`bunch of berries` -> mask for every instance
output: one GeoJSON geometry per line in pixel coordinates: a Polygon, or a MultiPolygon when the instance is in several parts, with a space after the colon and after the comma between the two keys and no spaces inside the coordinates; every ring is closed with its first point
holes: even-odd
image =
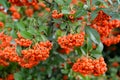
{"type": "Polygon", "coordinates": [[[20,46],[29,47],[32,43],[32,41],[28,39],[23,38],[20,34],[21,33],[18,33],[18,37],[19,38],[15,39],[16,44],[19,44],[20,46]]]}
{"type": "Polygon", "coordinates": [[[3,28],[4,27],[4,23],[0,21],[0,28],[3,28]]]}
{"type": "Polygon", "coordinates": [[[0,34],[0,49],[5,49],[3,48],[7,47],[11,45],[10,43],[12,39],[12,37],[10,36],[5,35],[2,31],[0,34]]]}
{"type": "Polygon", "coordinates": [[[61,48],[65,50],[67,54],[75,48],[73,47],[78,47],[83,45],[84,41],[84,39],[85,33],[83,32],[76,34],[70,34],[66,36],[60,37],[59,37],[57,41],[58,41],[58,45],[59,44],[61,48]]]}
{"type": "Polygon", "coordinates": [[[116,37],[113,33],[112,35],[112,31],[114,31],[114,29],[119,28],[120,28],[120,20],[114,19],[115,20],[111,20],[111,17],[102,11],[99,11],[98,15],[97,16],[92,22],[91,27],[97,30],[100,35],[101,39],[101,40],[105,45],[109,46],[113,44],[116,44],[120,42],[119,35],[116,35],[116,37]]]}
{"type": "Polygon", "coordinates": [[[28,6],[34,3],[37,3],[39,1],[37,0],[30,0],[32,1],[26,0],[8,0],[12,5],[23,6],[25,5],[28,6]]]}
{"type": "Polygon", "coordinates": [[[116,44],[120,42],[120,35],[116,35],[118,36],[112,36],[108,38],[105,37],[101,37],[101,39],[104,45],[105,44],[107,46],[109,46],[113,44],[116,44]]]}
{"type": "Polygon", "coordinates": [[[21,17],[20,13],[18,12],[16,6],[14,6],[12,5],[9,9],[12,14],[12,18],[15,19],[19,20],[21,17]]]}
{"type": "Polygon", "coordinates": [[[107,71],[106,62],[105,64],[104,59],[105,58],[101,57],[98,59],[92,59],[87,57],[83,57],[79,59],[78,59],[76,63],[74,63],[73,67],[72,65],[72,69],[75,73],[76,72],[80,73],[85,76],[87,75],[94,74],[95,76],[99,76],[103,74],[107,71]]]}
{"type": "Polygon", "coordinates": [[[35,47],[34,45],[32,49],[24,50],[22,50],[22,57],[20,62],[19,63],[22,67],[29,68],[30,68],[36,65],[41,61],[42,61],[46,60],[49,56],[49,51],[51,50],[52,46],[52,44],[48,41],[44,42],[41,42],[35,45],[35,47]]]}
{"type": "Polygon", "coordinates": [[[58,19],[63,17],[63,14],[62,13],[58,13],[58,11],[57,10],[53,10],[52,12],[52,16],[54,19],[58,19]]]}
{"type": "Polygon", "coordinates": [[[34,13],[34,11],[38,11],[42,8],[46,10],[48,12],[50,12],[50,8],[45,5],[47,4],[44,4],[44,3],[40,1],[40,2],[37,0],[30,0],[32,1],[26,0],[9,0],[9,1],[11,5],[11,8],[10,6],[9,10],[12,14],[12,16],[13,20],[17,20],[15,19],[19,20],[20,19],[22,14],[19,13],[17,9],[19,6],[24,6],[25,7],[25,11],[24,12],[28,17],[32,17],[32,16],[34,13]]]}
{"type": "Polygon", "coordinates": [[[0,65],[7,66],[8,66],[10,62],[17,62],[21,67],[30,68],[34,67],[35,66],[41,61],[42,61],[46,60],[49,56],[50,51],[52,47],[52,43],[50,41],[42,42],[35,44],[31,49],[29,48],[30,49],[25,49],[21,51],[21,56],[19,56],[16,50],[17,50],[16,43],[17,45],[18,43],[20,46],[29,47],[32,43],[32,41],[28,39],[24,39],[20,34],[21,33],[18,33],[18,37],[16,40],[15,38],[16,44],[12,44],[11,43],[12,37],[5,35],[4,33],[0,33],[0,42],[1,40],[0,47],[0,65]]]}

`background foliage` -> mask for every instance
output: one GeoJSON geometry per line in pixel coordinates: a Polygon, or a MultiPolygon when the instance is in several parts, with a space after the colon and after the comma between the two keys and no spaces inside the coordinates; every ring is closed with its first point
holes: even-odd
{"type": "MultiPolygon", "coordinates": [[[[36,65],[30,68],[21,67],[17,62],[9,62],[11,63],[7,66],[3,66],[0,62],[0,76],[1,80],[119,80],[120,78],[120,53],[119,49],[120,45],[119,42],[120,42],[119,38],[117,43],[114,44],[114,43],[109,46],[106,45],[101,39],[101,33],[99,33],[99,31],[92,27],[91,26],[92,24],[96,24],[97,22],[98,21],[94,22],[92,21],[98,16],[100,11],[102,11],[106,14],[111,17],[110,21],[115,20],[117,19],[119,23],[118,24],[117,29],[116,26],[114,31],[115,36],[119,35],[120,19],[120,0],[0,0],[0,32],[12,37],[11,44],[16,44],[15,39],[19,39],[18,32],[25,40],[28,39],[33,42],[32,43],[29,47],[22,46],[19,44],[15,47],[16,49],[17,55],[21,56],[22,55],[22,50],[27,50],[37,43],[42,42],[50,41],[52,45],[52,49],[49,51],[50,53],[46,60],[41,61],[36,65]],[[83,56],[90,57],[93,59],[97,59],[102,56],[103,56],[107,65],[107,71],[104,75],[96,76],[92,75],[84,76],[80,73],[75,73],[72,69],[73,64],[75,63],[77,59],[82,57],[83,56]],[[81,32],[85,32],[84,40],[82,45],[73,47],[72,50],[67,52],[67,50],[63,49],[60,44],[58,40],[61,37],[66,36],[70,34],[74,35],[75,34],[80,34],[81,32]],[[13,6],[15,8],[10,8],[13,6]],[[19,2],[24,1],[21,3],[19,2]]],[[[105,29],[102,33],[106,33],[108,29],[105,29]]],[[[2,43],[1,39],[0,38],[0,47],[2,43]]],[[[1,58],[2,52],[1,54],[0,52],[0,60],[1,58]]],[[[5,50],[0,48],[1,50],[5,50]]]]}

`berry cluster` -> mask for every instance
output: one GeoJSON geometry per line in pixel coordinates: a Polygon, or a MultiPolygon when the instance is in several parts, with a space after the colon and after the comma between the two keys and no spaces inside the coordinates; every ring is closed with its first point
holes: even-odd
{"type": "Polygon", "coordinates": [[[33,13],[33,9],[31,8],[29,8],[25,10],[25,14],[29,17],[32,17],[33,13]]]}
{"type": "Polygon", "coordinates": [[[58,13],[58,11],[57,10],[53,10],[52,12],[52,16],[54,19],[58,19],[64,16],[63,15],[62,13],[58,13]]]}
{"type": "Polygon", "coordinates": [[[0,21],[0,28],[3,28],[4,27],[4,23],[0,21]]]}
{"type": "MultiPolygon", "coordinates": [[[[16,80],[14,78],[14,74],[8,74],[6,78],[5,79],[6,80],[16,80]]],[[[4,79],[3,79],[3,80],[4,80],[4,79]]]]}
{"type": "Polygon", "coordinates": [[[26,0],[8,0],[12,5],[23,6],[25,5],[28,6],[32,5],[33,3],[37,3],[38,0],[30,0],[32,1],[26,0]]]}
{"type": "Polygon", "coordinates": [[[98,58],[100,59],[93,60],[94,69],[93,73],[95,76],[99,76],[103,74],[107,71],[106,63],[104,62],[104,58],[102,57],[98,58]]]}
{"type": "Polygon", "coordinates": [[[15,42],[21,46],[28,47],[32,44],[32,41],[28,39],[23,39],[25,38],[21,39],[15,39],[15,42]]]}
{"type": "Polygon", "coordinates": [[[12,39],[12,37],[10,36],[5,35],[2,31],[0,34],[0,49],[4,49],[6,47],[12,45],[10,43],[12,39]]]}
{"type": "Polygon", "coordinates": [[[120,42],[120,35],[116,35],[118,36],[112,36],[108,38],[104,37],[101,37],[102,42],[107,46],[110,46],[112,44],[116,44],[120,42]]]}
{"type": "Polygon", "coordinates": [[[86,3],[86,0],[72,0],[71,4],[79,5],[78,4],[79,2],[84,3],[86,3]]]}
{"type": "MultiPolygon", "coordinates": [[[[81,16],[77,18],[75,18],[75,16],[76,10],[72,9],[71,11],[70,9],[69,15],[65,16],[69,18],[68,19],[72,22],[74,22],[80,20],[84,20],[84,18],[85,17],[81,16]]],[[[65,15],[62,13],[58,13],[58,11],[57,10],[53,10],[52,13],[52,18],[57,19],[59,19],[63,17],[65,15]]]]}
{"type": "Polygon", "coordinates": [[[119,62],[116,61],[112,63],[112,66],[115,67],[119,67],[120,66],[119,62]]]}
{"type": "Polygon", "coordinates": [[[25,6],[25,8],[26,8],[24,12],[28,17],[32,17],[32,16],[34,13],[34,11],[38,11],[42,8],[44,8],[48,13],[50,10],[50,8],[46,7],[46,6],[43,2],[39,2],[36,0],[28,1],[30,0],[9,0],[10,4],[11,2],[11,7],[9,9],[12,14],[12,18],[15,19],[19,20],[21,18],[21,14],[19,13],[17,9],[19,5],[20,6],[25,6]]]}
{"type": "Polygon", "coordinates": [[[18,37],[19,38],[15,39],[16,44],[19,44],[20,46],[29,47],[32,43],[32,41],[28,39],[23,38],[20,34],[21,33],[18,33],[18,37]]]}
{"type": "Polygon", "coordinates": [[[104,21],[108,21],[112,18],[110,16],[105,13],[101,10],[102,11],[99,11],[97,16],[92,22],[92,24],[96,24],[98,26],[103,26],[104,24],[103,23],[104,21]]]}
{"type": "Polygon", "coordinates": [[[18,12],[15,6],[11,6],[9,9],[12,14],[12,18],[15,19],[20,19],[21,17],[20,13],[18,12]]]}
{"type": "Polygon", "coordinates": [[[71,22],[74,22],[75,20],[74,14],[77,12],[75,10],[71,10],[69,16],[68,17],[71,22]]]}
{"type": "Polygon", "coordinates": [[[17,55],[15,47],[7,47],[3,50],[1,50],[1,52],[0,56],[1,60],[5,61],[4,62],[0,62],[3,66],[8,66],[9,65],[9,61],[12,62],[18,62],[19,60],[19,56],[17,55]]]}
{"type": "Polygon", "coordinates": [[[50,51],[52,47],[52,43],[48,41],[44,42],[41,42],[36,44],[30,49],[31,48],[23,50],[21,51],[21,55],[20,57],[16,51],[17,48],[16,47],[17,44],[21,45],[19,46],[23,46],[27,47],[31,45],[32,41],[25,39],[23,39],[21,35],[18,33],[18,38],[20,38],[15,40],[16,42],[16,44],[11,44],[12,37],[8,36],[3,33],[0,33],[0,42],[1,40],[0,47],[0,65],[7,66],[8,66],[10,62],[17,62],[21,67],[30,68],[31,68],[36,65],[41,61],[42,61],[46,60],[49,56],[49,51],[50,51]]]}
{"type": "Polygon", "coordinates": [[[92,73],[94,68],[93,64],[92,63],[92,59],[85,57],[80,58],[82,59],[78,59],[76,63],[74,63],[73,68],[72,66],[73,71],[78,72],[86,76],[87,75],[92,73]]]}
{"type": "Polygon", "coordinates": [[[99,11],[98,15],[97,16],[92,22],[91,27],[95,29],[99,32],[101,39],[101,40],[105,45],[109,46],[113,44],[116,44],[120,42],[120,38],[119,40],[120,36],[118,35],[115,36],[113,33],[112,35],[112,31],[116,28],[120,28],[120,20],[114,19],[115,20],[111,20],[111,17],[102,11],[99,11]]]}
{"type": "Polygon", "coordinates": [[[87,57],[83,57],[79,59],[78,59],[76,63],[74,63],[73,67],[72,65],[72,69],[74,72],[78,72],[85,76],[87,75],[94,74],[95,76],[99,76],[103,74],[107,71],[106,62],[105,64],[104,59],[105,58],[101,57],[98,59],[92,59],[87,57]]]}
{"type": "Polygon", "coordinates": [[[62,49],[63,48],[66,52],[67,54],[75,48],[73,47],[78,47],[83,45],[84,41],[84,38],[85,34],[86,33],[82,32],[78,34],[70,34],[66,36],[60,37],[59,37],[57,41],[58,41],[58,43],[62,49]]]}
{"type": "Polygon", "coordinates": [[[22,67],[29,68],[30,68],[36,65],[41,61],[42,61],[46,60],[49,56],[49,52],[52,47],[52,44],[48,41],[44,42],[41,42],[35,45],[35,47],[34,45],[32,49],[24,50],[22,50],[22,58],[20,62],[19,63],[22,67]]]}
{"type": "Polygon", "coordinates": [[[5,50],[6,47],[11,46],[10,42],[12,39],[12,37],[6,35],[2,32],[1,34],[0,32],[0,65],[7,66],[10,64],[6,61],[6,56],[8,56],[3,54],[5,54],[3,50],[2,52],[3,48],[5,50]]]}

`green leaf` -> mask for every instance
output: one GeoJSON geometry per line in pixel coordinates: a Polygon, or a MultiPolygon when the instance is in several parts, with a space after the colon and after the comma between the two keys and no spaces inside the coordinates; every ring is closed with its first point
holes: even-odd
{"type": "Polygon", "coordinates": [[[56,33],[56,35],[57,37],[62,36],[62,31],[61,30],[57,30],[56,33]]]}
{"type": "Polygon", "coordinates": [[[96,50],[98,53],[102,53],[103,49],[103,44],[101,42],[98,44],[98,48],[97,46],[96,50]]]}
{"type": "Polygon", "coordinates": [[[91,53],[91,56],[97,58],[98,58],[103,55],[101,54],[100,54],[95,50],[94,49],[91,53]]]}
{"type": "Polygon", "coordinates": [[[42,41],[46,41],[47,40],[46,36],[45,36],[41,34],[40,36],[41,36],[42,41]]]}
{"type": "Polygon", "coordinates": [[[84,54],[85,56],[87,49],[86,51],[84,47],[80,47],[80,49],[83,55],[84,54]]]}
{"type": "MultiPolygon", "coordinates": [[[[114,11],[111,11],[111,9],[107,10],[109,9],[102,9],[106,14],[111,16],[113,20],[114,19],[119,19],[120,21],[120,14],[119,16],[120,12],[113,12],[117,10],[114,8],[114,11]]],[[[116,6],[116,8],[117,8],[117,7],[116,6]]]]}
{"type": "Polygon", "coordinates": [[[2,66],[0,66],[0,70],[1,70],[5,67],[2,66]]]}
{"type": "Polygon", "coordinates": [[[58,37],[66,35],[66,32],[65,31],[57,30],[55,34],[55,38],[59,38],[58,37]]]}
{"type": "Polygon", "coordinates": [[[61,12],[64,14],[70,14],[70,12],[69,7],[65,5],[64,7],[63,5],[61,12]]]}
{"type": "Polygon", "coordinates": [[[4,5],[2,6],[6,8],[7,8],[7,0],[0,0],[0,4],[4,5]]]}
{"type": "Polygon", "coordinates": [[[118,4],[120,4],[120,0],[117,0],[118,4]]]}
{"type": "Polygon", "coordinates": [[[85,15],[87,12],[83,9],[79,9],[76,13],[75,17],[78,18],[81,16],[85,15]]]}
{"type": "Polygon", "coordinates": [[[37,35],[37,33],[35,29],[33,28],[32,30],[32,28],[28,30],[29,33],[33,35],[37,35]]]}
{"type": "Polygon", "coordinates": [[[21,55],[21,51],[22,49],[20,45],[17,45],[16,50],[17,53],[20,57],[21,55]]]}
{"type": "Polygon", "coordinates": [[[119,13],[111,12],[106,13],[108,14],[113,17],[111,18],[113,19],[119,19],[120,21],[120,17],[119,13]]]}
{"type": "Polygon", "coordinates": [[[40,26],[39,28],[39,32],[45,32],[43,33],[47,34],[48,27],[46,26],[40,26]]]}
{"type": "Polygon", "coordinates": [[[50,80],[56,80],[53,76],[50,80]]]}
{"type": "Polygon", "coordinates": [[[112,5],[113,4],[112,0],[108,0],[108,2],[112,5]]]}
{"type": "Polygon", "coordinates": [[[19,72],[15,73],[14,74],[14,79],[17,80],[23,80],[22,74],[19,72]]]}
{"type": "Polygon", "coordinates": [[[32,80],[32,75],[29,75],[26,80],[32,80]]]}
{"type": "Polygon", "coordinates": [[[90,38],[91,37],[87,37],[87,51],[88,51],[92,50],[92,42],[90,38]]]}
{"type": "Polygon", "coordinates": [[[81,56],[82,54],[81,49],[80,48],[76,48],[75,50],[75,54],[76,53],[81,56]]]}
{"type": "Polygon", "coordinates": [[[16,27],[17,25],[18,30],[23,31],[25,31],[25,27],[22,22],[16,22],[16,27]]]}
{"type": "Polygon", "coordinates": [[[63,55],[59,53],[58,54],[60,57],[61,58],[64,60],[66,60],[67,56],[65,55],[63,55]]]}
{"type": "Polygon", "coordinates": [[[37,42],[42,41],[42,38],[38,36],[37,35],[36,40],[37,42]]]}
{"type": "Polygon", "coordinates": [[[88,8],[92,7],[90,5],[90,0],[87,0],[87,4],[88,8]]]}
{"type": "Polygon", "coordinates": [[[65,3],[67,5],[68,5],[73,1],[71,0],[66,0],[65,3]]]}
{"type": "Polygon", "coordinates": [[[60,26],[61,29],[66,29],[67,24],[66,23],[62,23],[60,26]]]}
{"type": "Polygon", "coordinates": [[[100,42],[100,36],[96,30],[91,28],[92,27],[87,27],[89,26],[85,27],[87,29],[85,29],[87,34],[91,39],[94,43],[99,44],[100,42]]]}
{"type": "Polygon", "coordinates": [[[39,30],[34,28],[33,26],[29,26],[28,32],[33,35],[40,35],[40,31],[39,30]]]}
{"type": "Polygon", "coordinates": [[[92,56],[96,58],[100,57],[101,55],[102,57],[103,45],[101,42],[97,45],[97,48],[96,49],[91,51],[91,56],[92,56]]]}
{"type": "Polygon", "coordinates": [[[93,11],[92,10],[91,16],[91,20],[92,20],[97,16],[99,11],[103,9],[101,8],[99,8],[97,9],[93,11]]]}
{"type": "Polygon", "coordinates": [[[63,69],[60,71],[64,74],[67,74],[68,72],[68,70],[67,69],[63,69]]]}
{"type": "Polygon", "coordinates": [[[85,80],[91,80],[89,76],[85,76],[84,79],[85,80]]]}
{"type": "Polygon", "coordinates": [[[62,0],[55,0],[56,3],[62,5],[64,4],[64,1],[62,0]]]}
{"type": "Polygon", "coordinates": [[[30,32],[25,31],[21,31],[20,33],[24,38],[31,39],[33,38],[32,34],[28,33],[30,32]]]}
{"type": "Polygon", "coordinates": [[[0,13],[0,20],[5,22],[6,18],[6,15],[2,13],[0,13]]]}
{"type": "Polygon", "coordinates": [[[49,67],[47,70],[48,76],[51,77],[52,75],[52,69],[51,68],[53,67],[49,67]]]}
{"type": "Polygon", "coordinates": [[[14,29],[12,29],[12,32],[11,30],[10,34],[13,38],[17,38],[17,35],[14,29]]]}
{"type": "Polygon", "coordinates": [[[62,13],[65,14],[70,14],[70,11],[66,9],[62,9],[62,13]]]}

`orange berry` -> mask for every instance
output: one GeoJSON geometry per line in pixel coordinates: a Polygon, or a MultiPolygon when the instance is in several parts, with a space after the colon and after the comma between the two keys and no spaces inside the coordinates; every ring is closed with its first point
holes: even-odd
{"type": "Polygon", "coordinates": [[[71,14],[75,14],[77,12],[75,10],[71,10],[70,13],[71,14]]]}
{"type": "Polygon", "coordinates": [[[119,63],[117,62],[113,62],[112,65],[114,67],[118,67],[119,65],[119,63]]]}
{"type": "Polygon", "coordinates": [[[51,12],[55,14],[56,13],[57,15],[58,11],[56,10],[54,10],[51,12]]]}
{"type": "Polygon", "coordinates": [[[96,7],[94,6],[92,7],[91,8],[92,11],[96,10],[96,7]]]}
{"type": "Polygon", "coordinates": [[[12,6],[8,9],[12,12],[17,12],[17,11],[15,7],[16,6],[12,6]]]}
{"type": "Polygon", "coordinates": [[[64,75],[62,80],[68,80],[68,76],[66,75],[64,75]]]}
{"type": "Polygon", "coordinates": [[[44,9],[48,12],[50,12],[50,8],[46,8],[44,9]]]}
{"type": "Polygon", "coordinates": [[[39,5],[44,8],[47,6],[42,2],[40,2],[39,5]]]}
{"type": "Polygon", "coordinates": [[[12,15],[13,19],[20,19],[21,18],[20,13],[16,12],[15,11],[12,15]]]}
{"type": "Polygon", "coordinates": [[[9,74],[6,79],[7,80],[14,80],[14,75],[13,74],[9,74]]]}
{"type": "Polygon", "coordinates": [[[1,77],[0,80],[3,80],[1,77]]]}
{"type": "Polygon", "coordinates": [[[33,9],[30,8],[25,10],[25,14],[30,17],[32,17],[33,13],[33,9]]]}
{"type": "Polygon", "coordinates": [[[34,5],[34,10],[39,10],[40,8],[38,4],[34,5]]]}
{"type": "Polygon", "coordinates": [[[44,14],[45,13],[42,12],[38,13],[38,16],[42,17],[44,14]]]}
{"type": "Polygon", "coordinates": [[[77,4],[78,2],[78,0],[72,0],[71,4],[72,3],[73,4],[77,4]]]}
{"type": "Polygon", "coordinates": [[[92,48],[95,49],[96,49],[96,44],[94,43],[92,43],[92,48]]]}
{"type": "Polygon", "coordinates": [[[0,27],[3,28],[4,27],[4,23],[0,21],[0,27]]]}

